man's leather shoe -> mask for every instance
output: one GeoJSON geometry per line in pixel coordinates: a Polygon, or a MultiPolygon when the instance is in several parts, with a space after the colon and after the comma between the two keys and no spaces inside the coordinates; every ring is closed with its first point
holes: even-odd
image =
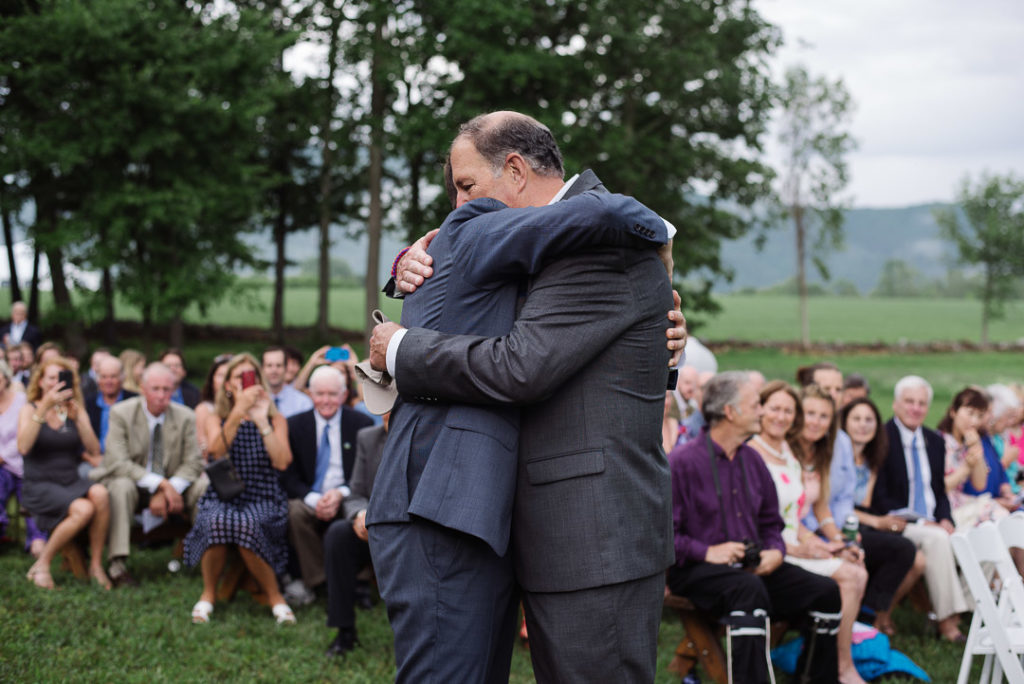
{"type": "Polygon", "coordinates": [[[326,654],[329,657],[343,657],[347,652],[352,651],[359,642],[354,628],[352,629],[340,628],[336,636],[327,649],[326,654]]]}
{"type": "Polygon", "coordinates": [[[110,579],[113,587],[117,588],[122,587],[137,587],[141,584],[126,570],[117,576],[111,576],[110,579]]]}

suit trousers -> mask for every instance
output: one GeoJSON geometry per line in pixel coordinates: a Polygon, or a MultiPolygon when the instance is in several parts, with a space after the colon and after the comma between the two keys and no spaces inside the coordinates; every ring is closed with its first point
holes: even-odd
{"type": "MultiPolygon", "coordinates": [[[[835,635],[816,634],[807,615],[811,611],[837,615],[842,607],[838,585],[831,579],[784,562],[772,573],[763,577],[726,565],[706,563],[691,563],[684,567],[674,566],[669,570],[668,585],[673,593],[689,598],[699,609],[720,617],[735,611],[751,612],[764,609],[772,619],[782,619],[804,626],[805,645],[814,642],[814,651],[808,664],[808,648],[804,648],[797,665],[797,673],[808,672],[811,683],[835,683],[838,677],[838,664],[835,635]]],[[[733,681],[755,684],[769,681],[765,636],[734,638],[732,660],[733,681]]]]}
{"type": "Polygon", "coordinates": [[[890,609],[895,592],[912,566],[916,553],[916,548],[910,540],[896,533],[879,530],[872,527],[862,526],[860,531],[865,564],[869,577],[864,596],[863,603],[875,611],[882,611],[890,609]]]}
{"type": "Polygon", "coordinates": [[[300,499],[290,499],[288,503],[288,540],[297,558],[303,583],[307,588],[312,589],[325,582],[324,536],[327,529],[334,521],[325,521],[318,518],[314,509],[300,499]]]}
{"type": "Polygon", "coordinates": [[[370,549],[380,589],[394,634],[397,682],[414,684],[485,683],[508,683],[515,634],[518,605],[510,553],[500,557],[481,539],[414,516],[409,522],[377,523],[369,527],[370,549]]]}
{"type": "Polygon", "coordinates": [[[370,553],[368,543],[362,540],[356,535],[351,521],[344,519],[337,519],[330,523],[323,540],[327,587],[327,627],[355,629],[354,599],[358,573],[370,562],[370,553]]]}
{"type": "Polygon", "coordinates": [[[906,525],[902,535],[911,540],[926,556],[924,578],[933,607],[939,621],[956,613],[963,613],[970,609],[959,578],[951,544],[950,536],[943,528],[936,525],[911,523],[906,525]]]}
{"type": "MultiPolygon", "coordinates": [[[[127,477],[103,478],[102,483],[107,488],[109,496],[110,514],[108,557],[112,559],[129,556],[131,529],[135,514],[140,512],[144,506],[148,506],[149,498],[148,492],[143,497],[135,481],[127,477]]],[[[208,480],[204,475],[189,486],[182,495],[184,502],[184,514],[190,521],[194,520],[196,505],[208,486],[208,480]]]]}
{"type": "Polygon", "coordinates": [[[665,575],[659,572],[649,577],[610,585],[565,592],[524,592],[523,598],[535,677],[538,683],[598,682],[649,683],[655,679],[658,634],[664,597],[665,575]]]}

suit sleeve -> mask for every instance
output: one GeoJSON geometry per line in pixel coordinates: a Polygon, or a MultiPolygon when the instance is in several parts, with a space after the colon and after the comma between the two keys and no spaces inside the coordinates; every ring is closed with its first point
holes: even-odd
{"type": "Polygon", "coordinates": [[[368,467],[371,456],[370,450],[377,440],[369,439],[372,435],[370,428],[365,428],[357,434],[355,462],[353,466],[353,473],[350,485],[351,494],[343,499],[342,504],[345,518],[351,520],[362,510],[367,509],[371,490],[372,482],[369,478],[368,467]]]}
{"type": "Polygon", "coordinates": [[[131,460],[129,440],[129,425],[126,417],[122,411],[111,410],[109,416],[109,423],[105,451],[102,464],[106,471],[105,476],[110,477],[122,476],[130,478],[133,482],[137,482],[148,473],[145,467],[131,460]]]}
{"type": "Polygon", "coordinates": [[[463,266],[462,277],[471,284],[481,287],[505,283],[515,278],[538,273],[547,261],[594,246],[655,248],[668,242],[666,223],[655,213],[632,198],[616,194],[589,192],[547,206],[489,211],[467,221],[458,227],[458,238],[452,241],[453,258],[463,266]]]}
{"type": "Polygon", "coordinates": [[[182,465],[169,477],[178,477],[193,483],[198,480],[203,470],[203,458],[199,449],[196,431],[196,423],[194,413],[190,412],[183,416],[182,424],[180,449],[182,450],[182,465]]]}
{"type": "Polygon", "coordinates": [[[307,485],[300,476],[299,462],[304,452],[297,442],[303,431],[297,429],[296,421],[288,420],[288,426],[289,444],[293,457],[286,469],[280,474],[280,482],[289,499],[304,499],[312,490],[311,485],[307,485]]]}
{"type": "MultiPolygon", "coordinates": [[[[490,338],[445,334],[418,328],[410,328],[398,348],[396,360],[396,385],[401,394],[476,404],[526,404],[539,401],[550,395],[570,377],[584,367],[633,324],[632,310],[634,306],[633,284],[619,256],[622,250],[602,250],[564,258],[546,267],[535,281],[519,317],[508,336],[490,338]],[[580,293],[588,293],[585,301],[580,301],[580,293]]],[[[647,257],[658,260],[653,250],[647,257]]]]}
{"type": "Polygon", "coordinates": [[[952,522],[951,507],[945,488],[944,473],[945,447],[941,437],[934,433],[929,433],[927,436],[930,465],[932,471],[931,482],[936,503],[934,513],[935,521],[948,520],[952,522]]]}

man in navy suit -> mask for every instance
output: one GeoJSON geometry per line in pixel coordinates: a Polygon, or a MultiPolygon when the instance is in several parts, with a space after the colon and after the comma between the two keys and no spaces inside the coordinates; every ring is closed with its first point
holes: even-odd
{"type": "MultiPolygon", "coordinates": [[[[389,436],[366,518],[377,577],[394,632],[398,682],[507,681],[515,623],[514,579],[508,545],[517,467],[519,412],[515,407],[490,408],[440,402],[425,395],[400,397],[393,409],[389,436]]],[[[627,197],[587,191],[569,200],[544,207],[562,184],[562,160],[549,130],[527,116],[514,115],[502,130],[510,142],[503,173],[508,181],[504,193],[485,194],[453,211],[430,246],[435,275],[403,304],[402,324],[453,333],[502,336],[512,328],[521,281],[557,255],[584,251],[601,245],[625,252],[650,252],[668,241],[666,224],[654,213],[627,197]],[[511,210],[505,204],[528,208],[511,210]]]]}
{"type": "Polygon", "coordinates": [[[293,457],[291,463],[281,476],[281,481],[289,499],[288,530],[289,541],[297,557],[302,579],[284,588],[290,601],[307,604],[313,597],[312,591],[325,581],[323,536],[331,522],[343,513],[343,500],[349,496],[355,458],[356,435],[359,430],[372,424],[372,419],[358,412],[344,407],[347,391],[343,374],[332,366],[321,366],[312,373],[309,385],[314,408],[288,418],[289,443],[293,457]]]}
{"type": "Polygon", "coordinates": [[[41,336],[38,328],[27,320],[27,307],[23,302],[17,301],[12,304],[11,311],[11,322],[0,329],[0,338],[5,346],[28,341],[32,346],[33,350],[37,349],[41,342],[41,336]]]}

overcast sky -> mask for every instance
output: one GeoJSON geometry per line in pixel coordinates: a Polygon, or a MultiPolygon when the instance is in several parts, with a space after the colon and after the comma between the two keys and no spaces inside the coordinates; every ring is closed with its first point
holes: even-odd
{"type": "Polygon", "coordinates": [[[805,0],[757,0],[755,5],[764,17],[782,29],[786,43],[775,62],[779,75],[790,64],[803,62],[813,74],[842,77],[857,105],[851,129],[860,147],[851,157],[851,181],[849,189],[856,207],[900,206],[931,201],[952,201],[960,178],[968,171],[973,177],[983,170],[1024,176],[1024,3],[1019,0],[871,0],[824,2],[805,0]]]}

